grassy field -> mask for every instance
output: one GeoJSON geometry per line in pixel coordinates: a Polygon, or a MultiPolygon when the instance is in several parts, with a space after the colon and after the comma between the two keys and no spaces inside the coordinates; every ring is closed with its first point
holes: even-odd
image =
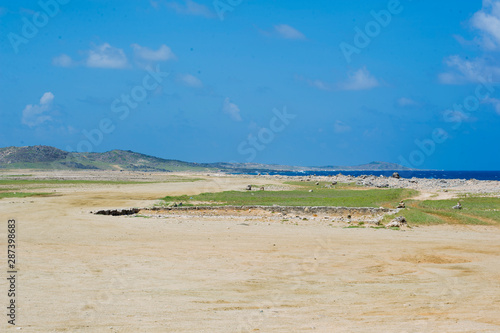
{"type": "Polygon", "coordinates": [[[168,179],[157,181],[119,181],[97,180],[77,180],[43,179],[11,179],[12,177],[21,178],[26,177],[30,175],[5,175],[0,177],[0,198],[23,197],[47,195],[51,193],[39,193],[23,192],[26,191],[38,191],[42,189],[52,188],[60,186],[89,185],[117,185],[140,184],[183,182],[192,182],[202,180],[201,178],[181,177],[173,176],[168,179]]]}
{"type": "Polygon", "coordinates": [[[39,196],[50,195],[53,193],[33,193],[13,192],[0,192],[0,199],[7,198],[22,198],[34,196],[39,196]]]}
{"type": "Polygon", "coordinates": [[[416,195],[416,191],[405,189],[368,189],[350,184],[339,184],[333,188],[324,188],[328,183],[323,182],[318,185],[307,182],[289,182],[291,189],[278,191],[229,191],[214,193],[204,193],[193,196],[168,196],[163,198],[165,205],[181,202],[186,205],[190,205],[193,202],[201,202],[205,205],[259,205],[270,206],[274,205],[293,206],[334,206],[357,207],[379,207],[385,205],[393,207],[401,200],[416,195]],[[308,191],[313,189],[313,193],[308,191]]]}
{"type": "MultiPolygon", "coordinates": [[[[402,210],[399,215],[405,216],[410,224],[430,225],[435,224],[457,224],[480,225],[495,225],[500,223],[500,198],[492,197],[482,197],[477,196],[473,197],[460,198],[463,209],[459,210],[451,209],[457,203],[457,199],[449,200],[432,200],[420,201],[410,200],[406,202],[406,209],[402,210]]],[[[385,218],[387,222],[391,218],[385,218]]]]}
{"type": "Polygon", "coordinates": [[[97,180],[77,180],[43,179],[4,179],[0,178],[0,185],[9,186],[16,185],[20,186],[25,185],[37,185],[41,184],[46,185],[57,185],[66,184],[70,185],[83,184],[99,184],[116,185],[135,184],[160,183],[181,182],[192,182],[202,180],[201,178],[175,177],[166,180],[156,181],[119,181],[97,180]]]}

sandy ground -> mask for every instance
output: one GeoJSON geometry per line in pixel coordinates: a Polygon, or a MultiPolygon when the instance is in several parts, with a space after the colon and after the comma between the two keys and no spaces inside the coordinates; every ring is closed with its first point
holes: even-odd
{"type": "MultiPolygon", "coordinates": [[[[203,182],[118,185],[83,185],[55,188],[55,196],[0,200],[1,219],[0,244],[6,275],[6,221],[14,217],[18,223],[17,327],[8,326],[5,314],[0,325],[1,331],[46,332],[500,332],[500,229],[492,226],[471,227],[459,226],[420,227],[405,231],[365,229],[344,229],[323,223],[300,225],[274,223],[265,219],[172,217],[161,219],[89,215],[90,210],[151,206],[159,196],[243,188],[249,179],[209,177],[203,182]]],[[[3,277],[0,284],[1,306],[7,306],[7,281],[3,277]]],[[[253,179],[251,184],[271,184],[269,179],[253,179]]]]}

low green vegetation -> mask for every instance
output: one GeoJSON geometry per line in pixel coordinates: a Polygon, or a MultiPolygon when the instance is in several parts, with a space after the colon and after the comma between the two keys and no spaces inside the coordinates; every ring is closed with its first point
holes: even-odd
{"type": "MultiPolygon", "coordinates": [[[[432,200],[420,201],[410,200],[406,202],[406,209],[400,211],[399,215],[404,216],[410,225],[458,224],[479,225],[500,224],[500,198],[494,197],[484,197],[476,196],[474,197],[467,197],[460,199],[462,206],[462,210],[452,209],[453,206],[457,204],[457,199],[447,200],[432,200]]],[[[387,222],[393,217],[386,216],[384,221],[387,222]]]]}
{"type": "Polygon", "coordinates": [[[167,179],[159,181],[120,181],[98,180],[77,180],[55,179],[0,179],[0,186],[13,185],[66,185],[90,184],[113,185],[141,184],[156,183],[184,182],[192,182],[202,180],[201,178],[175,177],[172,177],[167,179]]]}
{"type": "Polygon", "coordinates": [[[34,196],[40,196],[51,195],[51,193],[35,193],[15,192],[0,192],[0,199],[7,198],[22,198],[34,196]]]}
{"type": "Polygon", "coordinates": [[[255,205],[270,206],[274,205],[291,206],[333,206],[356,207],[377,207],[385,205],[391,207],[395,206],[399,201],[416,195],[417,191],[406,189],[367,189],[363,187],[358,187],[351,184],[339,184],[332,188],[325,188],[329,183],[324,182],[317,185],[306,182],[289,182],[288,185],[293,185],[292,189],[277,191],[229,191],[213,193],[203,193],[198,195],[192,196],[185,195],[181,196],[169,196],[162,198],[165,205],[182,202],[184,204],[189,204],[192,202],[201,202],[205,205],[255,205]]]}
{"type": "Polygon", "coordinates": [[[174,176],[157,181],[134,181],[88,180],[78,180],[56,179],[13,179],[0,177],[0,194],[5,197],[11,193],[17,192],[20,193],[26,191],[38,191],[42,189],[46,189],[58,187],[96,185],[108,185],[113,186],[126,185],[143,184],[181,182],[192,182],[202,180],[201,178],[197,178],[174,176]]]}
{"type": "Polygon", "coordinates": [[[107,184],[114,185],[127,184],[148,183],[150,182],[119,181],[110,181],[88,180],[53,180],[47,179],[49,180],[39,179],[0,179],[0,185],[36,185],[40,184],[49,185],[54,185],[67,184],[71,185],[80,184],[107,184]]]}

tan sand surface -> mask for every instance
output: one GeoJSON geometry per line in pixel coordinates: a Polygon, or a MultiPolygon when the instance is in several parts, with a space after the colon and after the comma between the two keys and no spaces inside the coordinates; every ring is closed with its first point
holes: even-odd
{"type": "MultiPolygon", "coordinates": [[[[161,218],[95,216],[89,213],[98,209],[152,206],[160,196],[242,188],[248,184],[271,184],[271,179],[203,176],[206,180],[197,182],[118,185],[82,185],[51,188],[55,196],[0,199],[2,226],[0,230],[0,249],[5,260],[7,219],[16,218],[18,225],[18,314],[16,327],[9,327],[5,314],[0,324],[0,331],[45,332],[500,332],[500,229],[492,226],[446,226],[420,227],[404,231],[365,229],[345,229],[324,223],[295,225],[242,217],[201,218],[192,216],[161,218]]],[[[3,277],[0,284],[1,306],[7,305],[7,281],[3,277]]]]}

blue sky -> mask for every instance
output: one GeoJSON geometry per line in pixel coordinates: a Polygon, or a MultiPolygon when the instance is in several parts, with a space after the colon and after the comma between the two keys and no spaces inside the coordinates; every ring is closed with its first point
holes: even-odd
{"type": "Polygon", "coordinates": [[[114,149],[127,149],[161,157],[197,162],[231,161],[301,165],[353,165],[376,161],[395,162],[418,168],[461,170],[500,170],[500,1],[420,1],[400,0],[305,1],[279,0],[267,1],[223,0],[91,1],[51,0],[14,2],[2,0],[0,4],[1,41],[0,46],[0,146],[51,145],[65,150],[102,152],[114,149]]]}

